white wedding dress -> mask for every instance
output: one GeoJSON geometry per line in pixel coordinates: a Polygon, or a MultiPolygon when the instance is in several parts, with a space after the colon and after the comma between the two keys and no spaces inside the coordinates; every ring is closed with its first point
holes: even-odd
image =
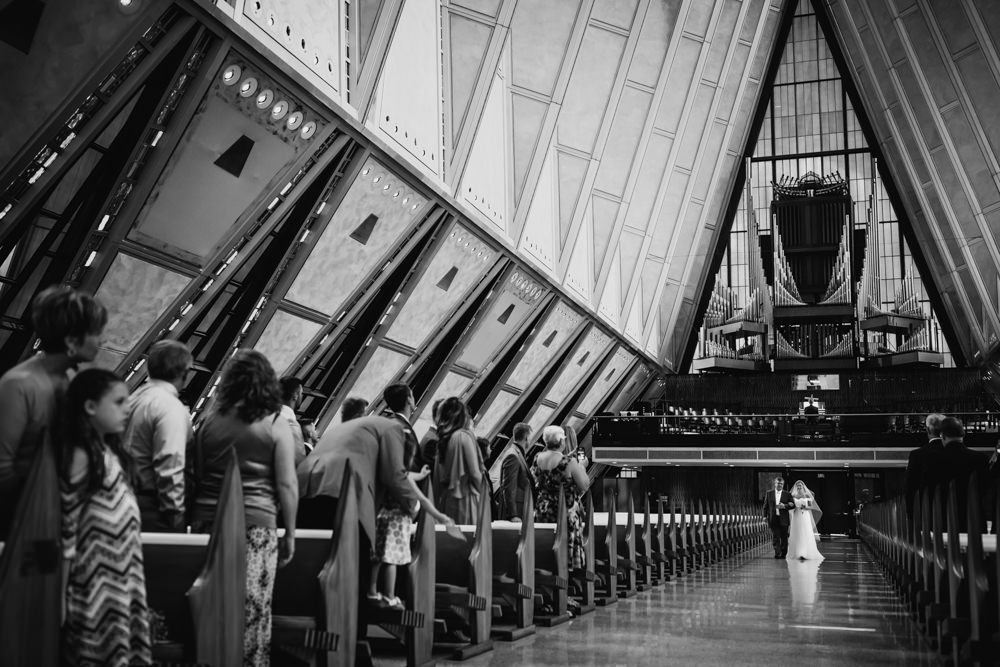
{"type": "Polygon", "coordinates": [[[813,510],[809,507],[815,507],[814,502],[807,498],[796,498],[794,501],[796,508],[790,511],[790,526],[787,556],[787,560],[796,560],[802,558],[809,560],[825,560],[817,547],[818,535],[814,529],[813,510]]]}

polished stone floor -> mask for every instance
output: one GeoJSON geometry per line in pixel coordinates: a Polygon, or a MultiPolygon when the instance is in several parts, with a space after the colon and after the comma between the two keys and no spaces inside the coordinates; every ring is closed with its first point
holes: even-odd
{"type": "Polygon", "coordinates": [[[538,634],[514,643],[497,642],[494,651],[461,663],[444,661],[438,664],[471,667],[522,665],[750,665],[815,667],[822,665],[936,665],[932,655],[920,645],[914,627],[860,541],[842,540],[819,544],[826,560],[821,563],[775,560],[770,546],[763,547],[581,617],[556,628],[539,628],[538,634]]]}

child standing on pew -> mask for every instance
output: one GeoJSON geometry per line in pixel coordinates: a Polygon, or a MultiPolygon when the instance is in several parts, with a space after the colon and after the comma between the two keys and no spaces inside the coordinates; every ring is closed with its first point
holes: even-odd
{"type": "MultiPolygon", "coordinates": [[[[403,509],[395,498],[387,496],[383,506],[379,509],[376,520],[376,541],[373,552],[373,566],[369,590],[367,596],[370,603],[380,607],[402,610],[406,607],[395,593],[396,581],[396,569],[398,565],[408,565],[411,561],[411,536],[413,532],[413,522],[409,513],[403,509]],[[381,593],[377,589],[380,570],[384,570],[384,585],[381,593]]],[[[419,505],[436,521],[454,529],[455,525],[453,521],[435,508],[432,502],[422,493],[417,484],[430,474],[430,468],[426,465],[418,472],[408,472],[409,483],[417,497],[419,505]]],[[[414,453],[411,447],[407,447],[403,461],[408,469],[411,465],[414,453]]]]}

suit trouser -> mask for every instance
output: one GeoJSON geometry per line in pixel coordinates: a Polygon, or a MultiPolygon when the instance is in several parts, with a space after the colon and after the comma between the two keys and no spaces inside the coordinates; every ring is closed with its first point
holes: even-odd
{"type": "Polygon", "coordinates": [[[789,526],[782,524],[779,517],[772,517],[769,521],[769,526],[772,533],[772,539],[774,550],[777,555],[787,555],[789,534],[789,526]]]}

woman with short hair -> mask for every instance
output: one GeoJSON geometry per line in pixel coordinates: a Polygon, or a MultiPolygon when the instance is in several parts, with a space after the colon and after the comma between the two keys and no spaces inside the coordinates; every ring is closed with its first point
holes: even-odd
{"type": "Polygon", "coordinates": [[[241,475],[247,528],[247,578],[245,612],[244,665],[268,665],[271,633],[271,602],[276,569],[288,563],[293,558],[298,491],[294,460],[295,445],[288,421],[279,417],[281,394],[277,376],[265,356],[255,350],[238,350],[225,366],[214,404],[197,430],[193,460],[197,490],[194,502],[193,524],[197,531],[210,532],[232,450],[236,453],[241,475]],[[285,532],[279,543],[276,520],[280,510],[285,532]]]}
{"type": "Polygon", "coordinates": [[[6,536],[20,493],[44,436],[51,434],[58,412],[57,406],[65,394],[68,383],[67,373],[81,363],[93,361],[97,355],[101,337],[107,321],[107,311],[92,295],[59,284],[44,289],[33,300],[31,310],[32,323],[39,342],[39,352],[10,369],[0,379],[0,541],[6,536]]]}
{"type": "Polygon", "coordinates": [[[531,468],[531,473],[535,489],[535,521],[542,523],[554,523],[557,519],[560,488],[565,493],[568,527],[569,569],[582,569],[585,565],[579,499],[589,486],[589,478],[580,463],[565,453],[566,435],[561,426],[545,426],[542,435],[544,450],[537,455],[531,468]]]}

